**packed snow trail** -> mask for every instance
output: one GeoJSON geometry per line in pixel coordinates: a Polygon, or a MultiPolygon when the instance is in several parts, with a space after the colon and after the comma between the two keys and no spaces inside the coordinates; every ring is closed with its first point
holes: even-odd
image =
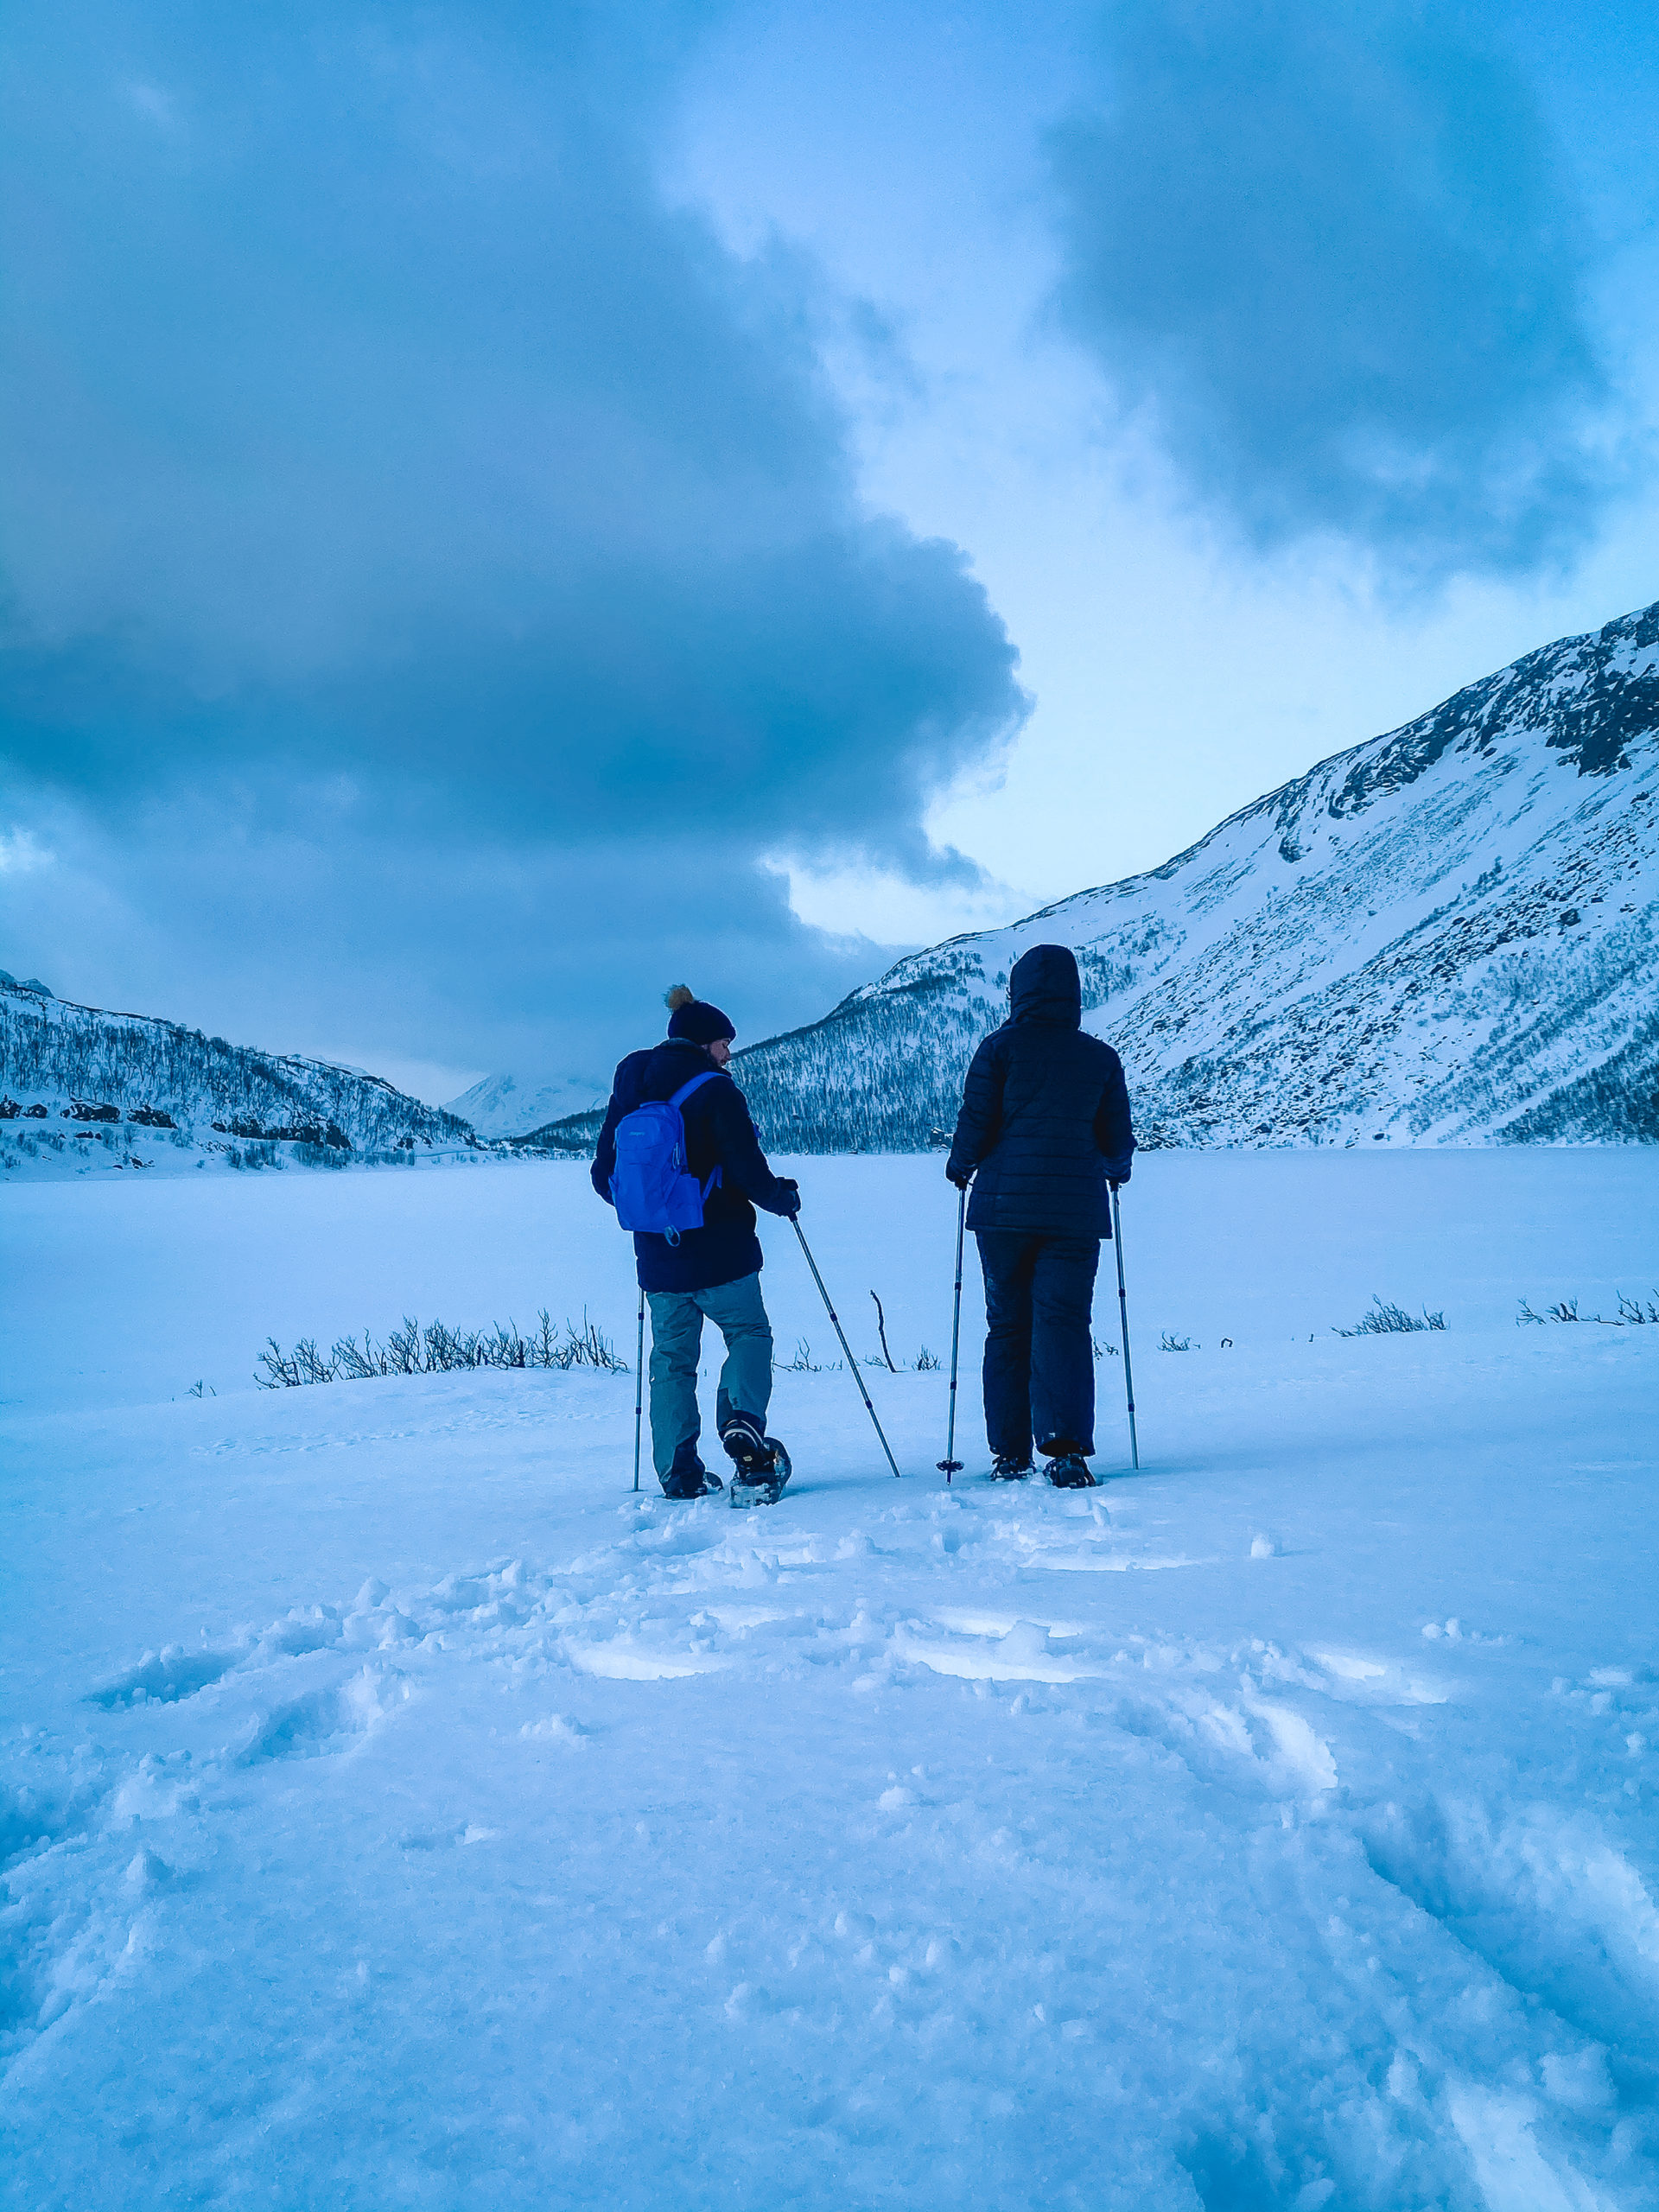
{"type": "Polygon", "coordinates": [[[895,1485],[844,1374],[780,1372],[772,1417],[797,1471],[770,1512],[632,1497],[632,1382],[584,1373],[435,1376],[5,1419],[10,1568],[0,1740],[4,2202],[22,2206],[887,2206],[1642,2208],[1659,2203],[1659,1667],[1653,1599],[1658,1329],[1513,1328],[1156,1357],[1142,1385],[1144,1472],[1081,1494],[935,1475],[944,1377],[866,1372],[908,1479],[895,1485]]]}

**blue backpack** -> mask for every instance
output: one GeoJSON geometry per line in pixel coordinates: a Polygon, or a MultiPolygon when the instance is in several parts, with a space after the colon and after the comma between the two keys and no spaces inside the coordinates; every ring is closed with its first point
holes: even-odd
{"type": "Polygon", "coordinates": [[[687,1171],[682,1104],[702,1085],[715,1078],[716,1071],[709,1070],[693,1077],[664,1102],[647,1101],[621,1118],[615,1130],[615,1164],[609,1184],[620,1226],[630,1231],[662,1234],[672,1246],[678,1243],[682,1231],[703,1226],[703,1205],[721,1178],[718,1164],[704,1185],[687,1171]]]}

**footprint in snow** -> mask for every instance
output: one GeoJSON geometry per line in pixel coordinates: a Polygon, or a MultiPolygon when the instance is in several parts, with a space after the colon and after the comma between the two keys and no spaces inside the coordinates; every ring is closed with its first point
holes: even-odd
{"type": "Polygon", "coordinates": [[[270,1761],[323,1756],[346,1751],[372,1732],[392,1704],[408,1698],[409,1689],[366,1667],[338,1688],[318,1690],[256,1717],[238,1755],[238,1764],[254,1765],[270,1761]]]}
{"type": "Polygon", "coordinates": [[[221,1678],[238,1662],[238,1653],[203,1649],[187,1653],[180,1644],[163,1646],[160,1653],[146,1652],[137,1664],[106,1685],[89,1694],[86,1701],[106,1710],[123,1710],[149,1702],[171,1703],[194,1695],[221,1678]]]}

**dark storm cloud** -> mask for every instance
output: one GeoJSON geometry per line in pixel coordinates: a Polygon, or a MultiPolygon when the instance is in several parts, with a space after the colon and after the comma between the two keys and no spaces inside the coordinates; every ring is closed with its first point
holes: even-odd
{"type": "MultiPolygon", "coordinates": [[[[863,513],[813,350],[800,270],[783,257],[742,264],[655,188],[652,145],[690,16],[639,10],[197,8],[64,7],[13,25],[3,68],[7,276],[0,340],[0,634],[14,826],[51,806],[63,869],[105,883],[139,939],[218,995],[254,933],[318,990],[350,995],[328,953],[346,946],[365,1005],[412,962],[423,969],[423,1027],[402,1049],[486,1057],[546,1001],[544,965],[525,933],[559,924],[565,1011],[657,969],[671,939],[795,975],[788,1019],[846,963],[791,922],[755,858],[784,847],[937,870],[919,825],[928,794],[1012,733],[1023,709],[1008,640],[958,552],[863,513]],[[473,977],[461,1002],[434,977],[473,977]]],[[[16,929],[35,944],[54,895],[48,865],[5,874],[16,929]]]]}
{"type": "Polygon", "coordinates": [[[830,940],[793,918],[780,880],[754,866],[752,845],[721,833],[565,842],[365,834],[354,824],[352,793],[320,791],[290,825],[274,824],[253,795],[174,793],[110,830],[70,804],[41,802],[35,839],[16,855],[29,895],[29,934],[8,942],[52,954],[35,969],[59,992],[130,1010],[173,1012],[208,1030],[284,1050],[326,1050],[364,1064],[467,1048],[478,1064],[533,1073],[603,1074],[620,1052],[662,1033],[664,988],[685,979],[727,1007],[746,1041],[818,1014],[870,974],[881,956],[871,945],[830,940]],[[181,974],[192,985],[188,1005],[178,998],[181,974]]]}
{"type": "Polygon", "coordinates": [[[1571,554],[1594,525],[1614,476],[1595,439],[1608,394],[1586,312],[1585,252],[1570,194],[1526,86],[1509,64],[1446,22],[1393,6],[1331,7],[1322,0],[1123,0],[1108,16],[1109,100],[1103,111],[1075,113],[1050,142],[1067,264],[1059,300],[1064,319],[1131,402],[1148,402],[1172,453],[1202,494],[1224,505],[1262,545],[1312,531],[1341,532],[1377,550],[1395,575],[1525,569],[1571,554]]]}

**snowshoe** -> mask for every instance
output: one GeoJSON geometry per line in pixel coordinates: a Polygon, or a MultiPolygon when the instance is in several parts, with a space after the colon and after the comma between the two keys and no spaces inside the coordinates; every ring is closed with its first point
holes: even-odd
{"type": "Polygon", "coordinates": [[[787,1452],[779,1440],[768,1435],[761,1439],[762,1452],[751,1457],[747,1464],[735,1465],[728,1492],[728,1503],[734,1508],[775,1504],[791,1475],[791,1466],[787,1452]]]}
{"type": "Polygon", "coordinates": [[[668,1473],[660,1478],[662,1490],[665,1497],[674,1500],[690,1500],[720,1491],[724,1487],[721,1478],[703,1465],[694,1444],[681,1446],[668,1473]]]}
{"type": "Polygon", "coordinates": [[[1066,1489],[1098,1486],[1085,1459],[1080,1453],[1071,1452],[1051,1457],[1046,1471],[1047,1478],[1053,1486],[1066,1489]]]}
{"type": "Polygon", "coordinates": [[[990,1478],[996,1481],[1022,1481],[1027,1479],[1033,1471],[1033,1461],[1027,1453],[1023,1459],[1010,1455],[1000,1455],[996,1457],[990,1472],[990,1478]]]}

